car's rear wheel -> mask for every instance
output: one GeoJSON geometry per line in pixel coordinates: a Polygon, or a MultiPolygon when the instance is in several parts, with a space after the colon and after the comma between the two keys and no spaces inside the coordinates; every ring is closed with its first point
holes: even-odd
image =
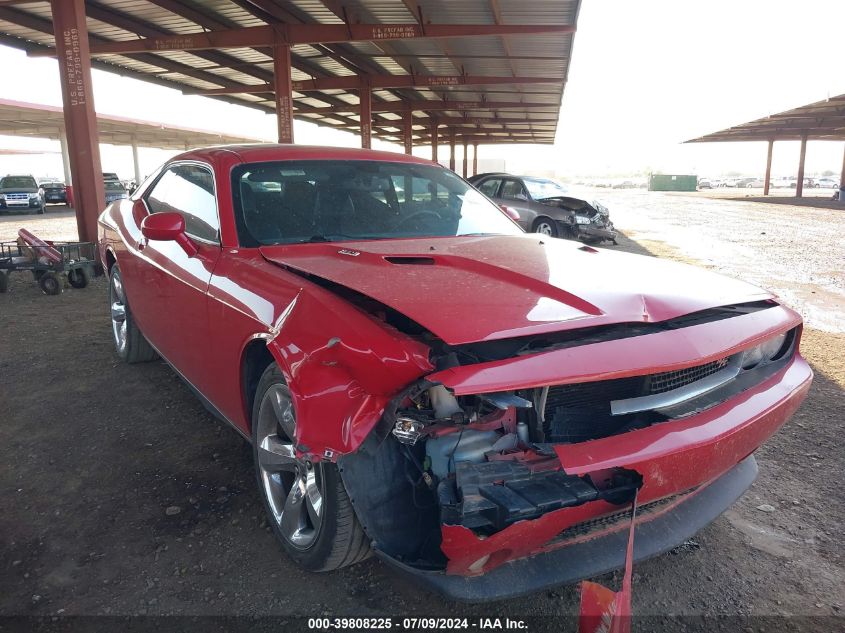
{"type": "Polygon", "coordinates": [[[252,412],[252,434],[254,457],[259,491],[273,531],[289,556],[302,567],[311,571],[328,571],[349,565],[367,558],[370,553],[369,541],[359,523],[335,465],[329,462],[313,462],[296,456],[294,445],[296,434],[296,418],[290,391],[278,367],[272,364],[264,372],[258,386],[252,412]]]}
{"type": "Polygon", "coordinates": [[[552,219],[540,217],[536,220],[533,226],[533,232],[553,237],[558,237],[559,233],[556,223],[552,219]]]}
{"type": "Polygon", "coordinates": [[[120,271],[116,263],[111,269],[110,275],[109,294],[112,332],[117,355],[129,364],[150,361],[156,358],[157,354],[141,332],[134,320],[128,302],[120,271]]]}

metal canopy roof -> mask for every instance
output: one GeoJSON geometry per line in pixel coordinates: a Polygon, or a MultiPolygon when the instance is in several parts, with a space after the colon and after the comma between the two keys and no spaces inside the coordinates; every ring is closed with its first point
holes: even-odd
{"type": "MultiPolygon", "coordinates": [[[[97,114],[97,123],[100,141],[104,143],[128,145],[134,143],[140,146],[183,150],[187,147],[221,144],[263,142],[267,140],[226,134],[205,130],[170,125],[115,116],[97,114]]],[[[0,99],[0,134],[15,136],[32,136],[59,140],[63,134],[65,122],[62,108],[0,99]]]]}
{"type": "Polygon", "coordinates": [[[686,143],[703,142],[789,140],[800,140],[804,138],[816,140],[845,140],[845,94],[769,116],[690,140],[686,143]]]}
{"type": "MultiPolygon", "coordinates": [[[[225,32],[249,32],[286,33],[286,25],[319,25],[335,27],[340,36],[323,38],[322,43],[299,44],[290,38],[291,48],[294,114],[297,118],[340,129],[357,130],[359,125],[357,89],[352,88],[362,76],[372,83],[373,135],[388,141],[402,142],[402,118],[408,101],[413,109],[414,143],[429,143],[432,116],[439,118],[440,136],[454,134],[458,143],[553,143],[561,100],[568,72],[580,0],[86,0],[86,12],[94,66],[183,90],[272,112],[274,107],[272,47],[262,45],[239,46],[236,37],[225,37],[225,32]],[[392,29],[415,27],[427,37],[383,39],[368,25],[404,25],[392,29]],[[455,25],[511,26],[509,34],[459,35],[455,25]],[[224,42],[221,46],[175,50],[166,45],[174,40],[224,42]],[[560,25],[560,33],[529,33],[531,25],[560,25]]],[[[0,2],[0,41],[37,55],[56,52],[49,1],[17,1],[13,6],[0,2]]]]}

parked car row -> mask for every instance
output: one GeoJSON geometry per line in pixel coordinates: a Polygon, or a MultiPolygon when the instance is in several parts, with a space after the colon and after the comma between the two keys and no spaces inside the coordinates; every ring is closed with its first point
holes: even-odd
{"type": "MultiPolygon", "coordinates": [[[[729,188],[764,188],[766,179],[758,177],[744,177],[742,178],[719,179],[709,178],[699,178],[698,189],[729,188]]],[[[839,182],[830,177],[824,177],[816,179],[807,177],[803,180],[805,188],[820,188],[839,189],[839,182]]],[[[797,185],[797,177],[782,177],[770,179],[770,187],[775,188],[795,188],[797,185]]]]}
{"type": "Polygon", "coordinates": [[[586,243],[614,242],[617,234],[609,217],[608,208],[596,201],[588,201],[570,194],[564,186],[550,179],[514,175],[505,173],[486,173],[470,177],[469,182],[485,195],[499,205],[526,231],[540,233],[554,237],[561,237],[580,240],[586,243]]]}

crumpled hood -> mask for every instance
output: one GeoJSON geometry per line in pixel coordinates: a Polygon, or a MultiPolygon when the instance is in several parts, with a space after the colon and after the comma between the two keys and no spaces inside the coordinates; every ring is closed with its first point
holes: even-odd
{"type": "Polygon", "coordinates": [[[707,272],[698,268],[654,258],[586,247],[576,242],[529,235],[409,239],[332,243],[322,243],[260,247],[260,251],[267,260],[348,287],[393,308],[452,345],[622,322],[659,322],[712,307],[772,298],[771,294],[749,284],[707,272]]]}

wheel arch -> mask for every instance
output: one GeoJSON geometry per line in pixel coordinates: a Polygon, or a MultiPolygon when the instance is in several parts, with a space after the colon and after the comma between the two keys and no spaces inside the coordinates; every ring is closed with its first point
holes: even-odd
{"type": "Polygon", "coordinates": [[[258,385],[262,375],[268,366],[276,362],[275,358],[268,347],[268,340],[262,336],[256,336],[249,340],[242,351],[240,365],[242,407],[247,426],[248,433],[252,431],[252,408],[258,385]]]}

